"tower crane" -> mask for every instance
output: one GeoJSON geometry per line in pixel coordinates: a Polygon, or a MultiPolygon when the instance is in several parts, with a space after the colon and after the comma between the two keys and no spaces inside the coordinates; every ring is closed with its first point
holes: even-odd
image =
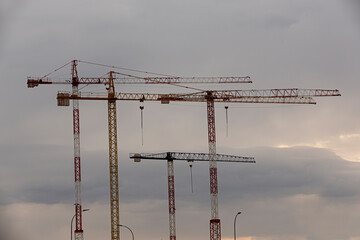
{"type": "MultiPolygon", "coordinates": [[[[251,83],[250,77],[191,77],[185,78],[135,70],[77,60],[72,61],[58,68],[42,77],[27,77],[27,84],[28,88],[33,88],[42,85],[72,85],[72,95],[76,96],[80,95],[79,89],[79,85],[93,85],[102,84],[108,86],[108,92],[106,100],[108,100],[108,114],[109,136],[109,152],[110,174],[110,182],[111,222],[111,238],[114,240],[120,238],[118,225],[119,221],[118,181],[117,150],[116,98],[114,98],[115,90],[114,84],[169,84],[196,83],[200,84],[205,83],[221,84],[228,83],[251,83]],[[156,77],[141,77],[128,74],[116,73],[122,77],[114,76],[114,71],[110,72],[108,77],[79,77],[77,67],[79,62],[111,68],[116,68],[124,70],[156,75],[156,77]],[[71,78],[60,81],[52,78],[48,76],[56,72],[71,64],[71,78]]],[[[75,220],[76,224],[75,231],[75,240],[83,240],[82,217],[81,184],[80,138],[80,122],[79,103],[78,99],[73,99],[73,127],[74,149],[74,165],[75,187],[75,220]]]]}
{"type": "MultiPolygon", "coordinates": [[[[166,152],[164,153],[140,153],[142,154],[134,153],[130,153],[130,158],[135,160],[133,161],[140,163],[141,159],[152,160],[167,160],[168,180],[168,194],[169,216],[169,232],[170,240],[176,240],[175,210],[175,190],[174,169],[173,160],[194,161],[209,161],[210,157],[210,154],[200,153],[192,153],[170,152],[166,152]]],[[[225,162],[236,163],[240,162],[245,163],[255,163],[254,158],[252,157],[246,157],[227,155],[220,154],[216,154],[216,161],[221,162],[225,162]]]]}
{"type": "MultiPolygon", "coordinates": [[[[114,93],[112,100],[133,101],[159,101],[164,104],[168,104],[172,101],[177,102],[206,102],[207,106],[208,137],[209,155],[210,192],[211,204],[210,235],[210,240],[221,240],[221,227],[218,210],[218,185],[217,174],[216,151],[215,116],[214,102],[239,103],[257,103],[290,104],[317,104],[312,97],[341,96],[339,90],[312,89],[304,89],[290,88],[288,89],[239,90],[212,90],[181,94],[165,94],[143,93],[114,93]]],[[[72,94],[69,92],[59,92],[57,96],[58,105],[63,106],[69,106],[69,99],[88,100],[107,100],[110,98],[106,95],[101,93],[83,92],[80,94],[72,94]]],[[[108,80],[112,81],[111,76],[108,80]]]]}
{"type": "MultiPolygon", "coordinates": [[[[79,104],[79,100],[73,100],[73,132],[74,154],[74,171],[75,193],[75,204],[74,202],[75,210],[75,231],[74,229],[75,240],[84,240],[82,225],[82,210],[81,187],[81,171],[80,148],[80,123],[79,104]]],[[[75,96],[80,92],[78,87],[80,82],[77,69],[78,61],[74,60],[70,62],[52,72],[53,73],[70,64],[71,64],[71,78],[65,82],[72,85],[72,92],[75,96]]],[[[50,84],[51,82],[48,77],[51,73],[50,73],[42,77],[36,78],[28,77],[27,82],[28,88],[33,88],[38,86],[41,84],[50,84]]]]}

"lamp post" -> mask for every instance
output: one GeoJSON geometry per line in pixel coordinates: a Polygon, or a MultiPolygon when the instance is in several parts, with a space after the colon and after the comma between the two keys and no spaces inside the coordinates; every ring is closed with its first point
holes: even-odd
{"type": "MultiPolygon", "coordinates": [[[[73,234],[73,221],[76,215],[75,213],[71,220],[71,240],[72,240],[73,234]]],[[[83,209],[82,212],[88,211],[91,209],[83,209]]]]}
{"type": "Polygon", "coordinates": [[[122,224],[118,225],[118,226],[127,228],[131,233],[132,235],[132,240],[134,240],[134,235],[132,230],[128,227],[124,225],[120,225],[122,224]]]}
{"type": "Polygon", "coordinates": [[[236,220],[238,215],[242,213],[240,212],[238,212],[235,217],[234,222],[234,240],[236,240],[236,220]]]}

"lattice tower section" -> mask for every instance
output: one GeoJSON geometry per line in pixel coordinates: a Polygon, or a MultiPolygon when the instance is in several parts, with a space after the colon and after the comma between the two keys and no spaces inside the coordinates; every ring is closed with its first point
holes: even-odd
{"type": "MultiPolygon", "coordinates": [[[[73,102],[73,125],[74,147],[74,159],[75,193],[75,222],[76,226],[75,227],[75,240],[83,240],[82,217],[81,191],[81,172],[80,149],[80,131],[79,108],[79,100],[75,99],[73,102]]],[[[78,77],[76,68],[77,62],[73,60],[72,69],[72,92],[74,95],[78,95],[78,77]]]]}
{"type": "Polygon", "coordinates": [[[167,161],[168,169],[168,191],[169,211],[169,230],[170,240],[176,240],[175,213],[175,193],[174,174],[174,165],[173,160],[169,160],[167,161]]]}
{"type": "Polygon", "coordinates": [[[111,230],[111,240],[120,240],[119,223],[120,225],[119,218],[119,196],[118,173],[118,161],[117,138],[117,128],[116,105],[116,100],[114,97],[114,93],[115,91],[113,83],[112,72],[110,72],[108,100],[108,119],[109,141],[109,158],[110,186],[110,190],[111,230]]]}
{"type": "Polygon", "coordinates": [[[216,151],[216,145],[215,122],[215,114],[214,101],[211,95],[208,96],[207,105],[208,131],[209,156],[209,162],[210,184],[211,208],[210,232],[210,240],[221,240],[221,229],[219,216],[218,209],[218,185],[217,174],[216,151]]]}

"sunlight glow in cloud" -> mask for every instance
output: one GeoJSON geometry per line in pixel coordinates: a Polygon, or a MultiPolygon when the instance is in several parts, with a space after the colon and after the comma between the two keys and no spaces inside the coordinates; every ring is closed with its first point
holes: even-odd
{"type": "Polygon", "coordinates": [[[360,134],[356,133],[351,134],[344,134],[334,137],[332,137],[327,140],[312,142],[305,143],[285,144],[281,144],[274,147],[281,148],[287,148],[303,146],[310,147],[320,148],[324,148],[328,149],[332,151],[342,158],[346,160],[351,161],[360,162],[360,148],[356,147],[360,145],[360,134]]]}

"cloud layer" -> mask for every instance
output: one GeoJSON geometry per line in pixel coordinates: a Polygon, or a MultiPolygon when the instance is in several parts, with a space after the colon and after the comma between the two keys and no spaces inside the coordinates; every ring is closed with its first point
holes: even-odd
{"type": "MultiPolygon", "coordinates": [[[[356,223],[359,217],[356,212],[360,207],[358,201],[360,194],[358,187],[360,180],[360,164],[346,161],[327,150],[307,147],[297,148],[257,148],[240,150],[228,149],[232,154],[242,155],[241,151],[253,152],[257,160],[257,164],[235,163],[218,163],[219,173],[219,191],[220,215],[223,222],[223,238],[231,237],[232,231],[231,225],[235,212],[242,211],[238,236],[271,237],[271,239],[348,239],[359,235],[356,223]]],[[[50,219],[54,221],[58,217],[57,212],[63,210],[68,213],[64,218],[71,216],[71,204],[73,200],[73,183],[67,154],[58,154],[59,159],[50,159],[46,156],[57,151],[56,147],[42,146],[43,158],[38,159],[38,164],[26,164],[28,160],[36,158],[37,152],[30,152],[37,147],[33,146],[23,154],[14,154],[8,149],[7,153],[16,157],[2,166],[7,166],[1,175],[3,184],[1,188],[2,196],[7,196],[2,202],[2,207],[16,224],[23,224],[12,214],[25,209],[40,219],[50,219]],[[9,186],[7,181],[16,171],[17,164],[24,165],[28,173],[9,186]],[[53,207],[55,212],[47,216],[35,209],[53,207]]],[[[137,235],[151,239],[165,238],[167,233],[167,174],[166,161],[154,161],[144,160],[140,163],[133,163],[123,151],[120,155],[120,187],[121,221],[135,227],[137,235]]],[[[194,162],[193,167],[194,194],[191,192],[190,171],[187,162],[175,162],[175,176],[178,236],[187,239],[194,237],[205,240],[208,232],[209,210],[208,163],[194,162]]],[[[107,220],[109,195],[107,160],[106,151],[84,153],[83,162],[83,180],[82,190],[84,207],[92,209],[85,216],[86,230],[91,233],[86,239],[95,239],[94,228],[101,232],[106,232],[106,226],[95,228],[93,218],[103,218],[104,224],[107,220]]],[[[24,218],[32,216],[28,214],[24,218]]]]}
{"type": "MultiPolygon", "coordinates": [[[[359,165],[359,113],[357,105],[359,101],[360,50],[359,5],[356,1],[318,0],[291,1],[285,0],[236,1],[230,0],[167,1],[125,0],[85,1],[3,0],[0,7],[0,68],[2,85],[0,89],[0,229],[1,239],[9,240],[26,239],[63,239],[69,236],[69,222],[73,214],[74,191],[73,174],[72,117],[71,108],[56,107],[56,93],[60,90],[70,90],[70,86],[51,86],[27,89],[26,76],[43,76],[69,61],[76,59],[179,76],[250,76],[255,83],[236,86],[220,85],[215,89],[314,88],[340,89],[342,97],[317,99],[317,106],[251,105],[233,104],[229,106],[229,136],[225,135],[226,129],[224,104],[216,104],[217,152],[256,157],[257,164],[219,164],[220,214],[222,222],[223,239],[232,239],[234,213],[240,210],[244,213],[238,218],[238,237],[243,239],[270,240],[306,239],[351,240],[359,239],[359,165]]],[[[144,118],[144,146],[141,145],[139,103],[117,102],[120,170],[121,222],[133,228],[137,239],[166,239],[168,235],[166,164],[162,162],[144,162],[136,164],[128,159],[128,152],[161,152],[166,151],[207,152],[206,104],[172,104],[145,103],[144,118]]],[[[92,209],[84,215],[85,238],[89,240],[110,238],[107,142],[107,102],[86,102],[80,102],[82,177],[83,205],[92,209]]],[[[175,162],[177,218],[178,239],[208,239],[209,204],[208,167],[206,163],[196,163],[193,168],[194,194],[190,190],[190,172],[188,164],[175,162]]],[[[190,90],[169,87],[117,86],[117,92],[189,92],[190,90]]],[[[79,75],[84,76],[97,76],[105,74],[109,69],[79,64],[79,75]]],[[[71,74],[69,67],[50,75],[55,79],[63,79],[71,74]]],[[[106,91],[103,86],[94,88],[84,87],[83,91],[106,91]]],[[[214,86],[195,86],[206,90],[214,86]]],[[[122,229],[124,238],[129,233],[122,229]]]]}

